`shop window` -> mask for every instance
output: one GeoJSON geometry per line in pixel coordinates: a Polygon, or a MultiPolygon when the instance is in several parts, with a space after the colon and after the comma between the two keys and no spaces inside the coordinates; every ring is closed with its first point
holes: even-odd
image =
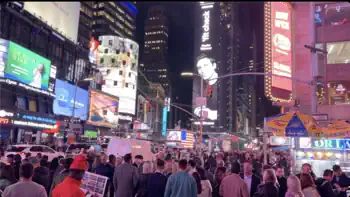
{"type": "Polygon", "coordinates": [[[34,147],[30,148],[30,152],[43,152],[43,147],[37,146],[32,146],[34,147]]]}
{"type": "Polygon", "coordinates": [[[327,52],[328,50],[327,59],[327,64],[345,64],[350,63],[350,41],[345,41],[347,42],[339,42],[327,43],[327,52]]]}
{"type": "Polygon", "coordinates": [[[17,103],[17,108],[25,110],[27,110],[27,100],[26,98],[22,96],[18,96],[17,98],[17,102],[16,105],[17,103]]]}
{"type": "Polygon", "coordinates": [[[29,111],[36,112],[37,112],[37,101],[35,100],[30,99],[29,102],[29,111]]]}
{"type": "Polygon", "coordinates": [[[328,83],[328,96],[329,104],[332,105],[346,104],[350,104],[350,81],[342,81],[340,82],[332,82],[328,83]]]}

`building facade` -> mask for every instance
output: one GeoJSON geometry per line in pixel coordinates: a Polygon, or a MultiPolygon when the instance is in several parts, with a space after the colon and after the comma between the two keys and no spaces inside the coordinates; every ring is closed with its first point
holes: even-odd
{"type": "Polygon", "coordinates": [[[99,36],[106,35],[114,35],[135,40],[136,22],[136,17],[137,13],[136,2],[128,2],[124,1],[120,2],[114,2],[95,2],[93,6],[94,10],[93,15],[93,25],[92,23],[93,30],[92,34],[97,40],[99,36]]]}
{"type": "Polygon", "coordinates": [[[145,22],[144,48],[144,57],[145,73],[148,79],[153,82],[161,84],[165,90],[167,96],[170,96],[171,92],[171,86],[169,74],[168,55],[168,38],[169,24],[168,19],[165,12],[165,8],[162,6],[153,6],[149,8],[148,13],[147,19],[145,22]]]}

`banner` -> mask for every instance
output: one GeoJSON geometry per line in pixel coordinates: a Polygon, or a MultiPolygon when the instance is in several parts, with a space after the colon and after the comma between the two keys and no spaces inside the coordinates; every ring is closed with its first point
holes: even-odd
{"type": "Polygon", "coordinates": [[[82,180],[82,184],[80,186],[81,189],[84,193],[86,197],[103,197],[105,192],[108,179],[108,177],[103,176],[96,174],[88,172],[85,172],[84,176],[82,180]]]}

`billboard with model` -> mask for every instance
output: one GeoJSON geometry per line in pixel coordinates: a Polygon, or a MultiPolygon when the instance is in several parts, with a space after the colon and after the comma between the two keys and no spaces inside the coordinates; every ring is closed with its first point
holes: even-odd
{"type": "Polygon", "coordinates": [[[113,127],[118,127],[119,112],[118,107],[119,109],[119,98],[114,96],[108,95],[102,92],[95,90],[90,90],[90,106],[88,122],[91,124],[100,126],[113,127]]]}
{"type": "Polygon", "coordinates": [[[101,73],[103,77],[102,91],[115,96],[119,97],[120,101],[120,105],[119,112],[134,115],[135,113],[136,96],[137,84],[137,73],[138,65],[139,47],[137,43],[129,39],[122,38],[117,36],[99,36],[99,42],[97,58],[97,62],[98,68],[101,73]]]}
{"type": "Polygon", "coordinates": [[[56,115],[60,115],[71,116],[78,118],[82,120],[87,120],[88,112],[88,102],[89,96],[88,91],[63,81],[57,79],[56,81],[56,85],[55,92],[56,98],[54,101],[53,106],[53,110],[56,115]]]}

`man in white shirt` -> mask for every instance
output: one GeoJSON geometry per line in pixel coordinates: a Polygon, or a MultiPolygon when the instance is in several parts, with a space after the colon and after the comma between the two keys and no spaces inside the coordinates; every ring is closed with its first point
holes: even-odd
{"type": "Polygon", "coordinates": [[[243,167],[244,168],[243,171],[245,173],[241,174],[241,177],[244,181],[247,184],[249,193],[251,197],[254,195],[257,189],[257,186],[260,184],[261,180],[257,176],[253,174],[253,168],[251,163],[247,161],[245,161],[243,167]]]}

